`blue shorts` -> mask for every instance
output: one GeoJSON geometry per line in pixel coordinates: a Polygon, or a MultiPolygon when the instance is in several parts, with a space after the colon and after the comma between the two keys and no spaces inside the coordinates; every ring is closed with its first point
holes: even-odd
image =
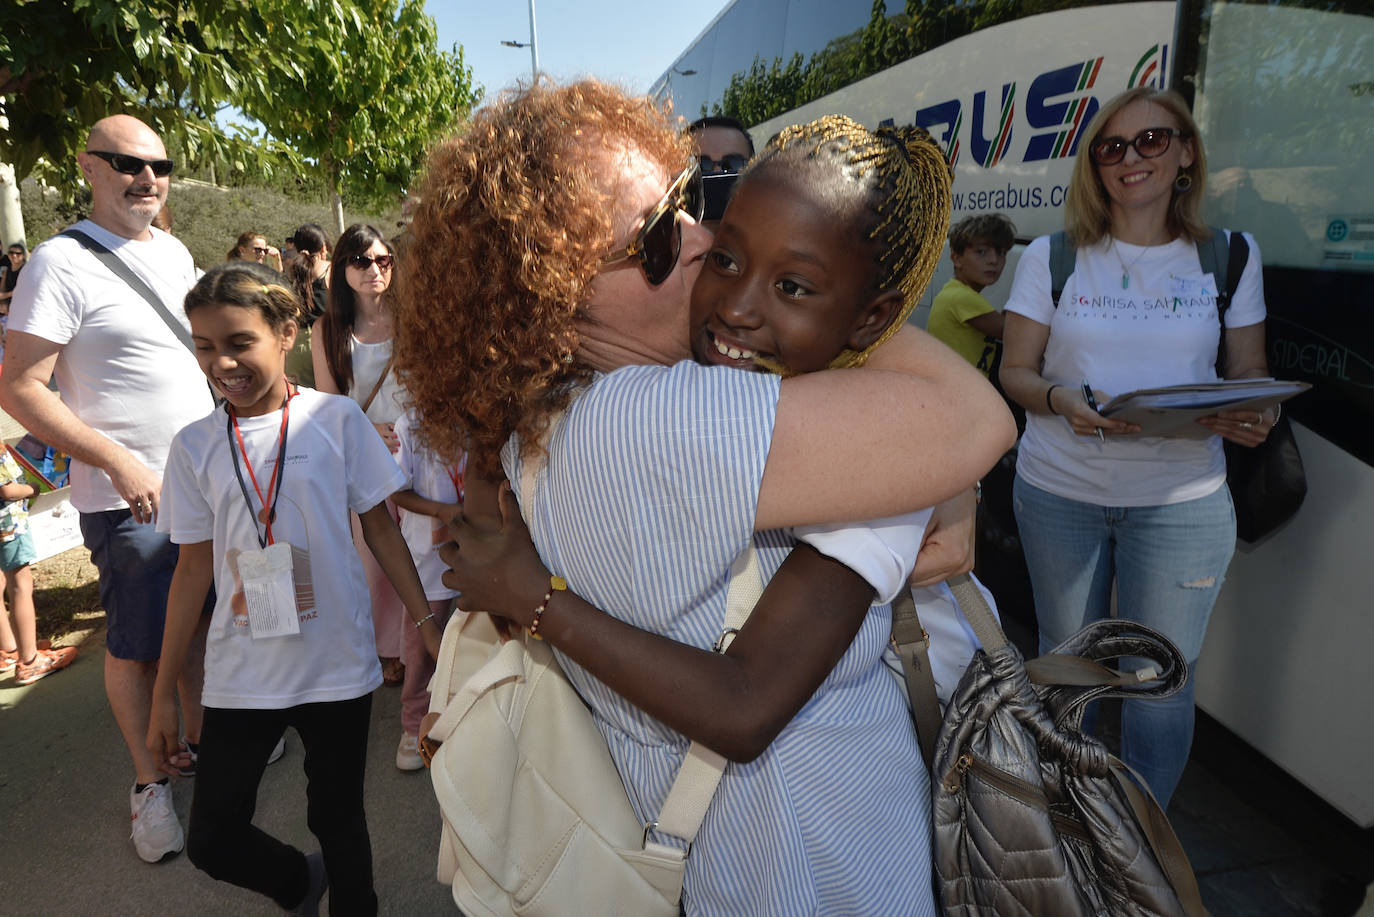
{"type": "MultiPolygon", "coordinates": [[[[80,525],[84,542],[99,573],[99,596],[107,617],[107,650],[116,658],[137,661],[154,661],[160,656],[168,593],[180,548],[165,534],[157,532],[153,524],[136,522],[128,509],[80,514],[80,525]]],[[[212,587],[206,599],[206,611],[213,611],[215,595],[212,587]]]]}
{"type": "Polygon", "coordinates": [[[36,553],[30,533],[26,531],[7,541],[0,544],[0,570],[7,573],[17,570],[34,562],[36,558],[36,553]]]}

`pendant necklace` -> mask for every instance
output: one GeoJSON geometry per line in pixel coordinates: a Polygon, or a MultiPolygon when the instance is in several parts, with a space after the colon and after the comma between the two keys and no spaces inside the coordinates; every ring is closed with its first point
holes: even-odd
{"type": "Polygon", "coordinates": [[[1131,262],[1128,266],[1121,255],[1117,246],[1117,241],[1114,236],[1112,239],[1112,251],[1122,268],[1121,285],[1123,289],[1128,289],[1130,282],[1130,270],[1136,266],[1150,247],[1150,243],[1147,243],[1131,262]]]}

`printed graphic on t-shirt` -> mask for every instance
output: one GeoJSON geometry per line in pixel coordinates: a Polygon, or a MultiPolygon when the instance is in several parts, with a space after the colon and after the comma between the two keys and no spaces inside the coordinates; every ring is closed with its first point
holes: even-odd
{"type": "Polygon", "coordinates": [[[1189,277],[1170,274],[1167,295],[1152,295],[1128,289],[1094,295],[1079,293],[1062,303],[1060,309],[1066,316],[1105,320],[1149,321],[1202,320],[1214,323],[1218,322],[1215,283],[1211,274],[1189,277]]]}

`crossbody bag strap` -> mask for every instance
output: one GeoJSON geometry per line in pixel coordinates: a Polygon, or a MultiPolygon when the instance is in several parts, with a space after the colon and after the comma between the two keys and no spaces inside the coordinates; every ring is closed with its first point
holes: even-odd
{"type": "Polygon", "coordinates": [[[902,663],[911,709],[915,720],[918,741],[927,769],[933,762],[936,738],[942,721],[937,694],[929,659],[930,637],[921,624],[910,587],[904,584],[891,604],[893,619],[891,637],[893,645],[902,663]]]}
{"type": "Polygon", "coordinates": [[[188,350],[194,353],[194,345],[189,332],[171,313],[162,301],[136,273],[113,252],[83,231],[70,228],[59,234],[74,239],[151,305],[165,324],[188,350]]]}
{"type": "MultiPolygon", "coordinates": [[[[660,812],[657,824],[649,826],[659,832],[691,842],[699,830],[728,762],[722,755],[695,741],[691,745],[660,812]]],[[[752,544],[737,557],[731,568],[724,625],[713,651],[724,653],[760,599],[764,587],[757,553],[752,544]]]]}
{"type": "MultiPolygon", "coordinates": [[[[657,819],[645,827],[645,846],[666,847],[647,838],[650,830],[682,839],[690,844],[699,830],[728,762],[724,757],[698,742],[692,742],[657,819]]],[[[723,653],[747,619],[764,591],[756,550],[751,545],[736,558],[731,568],[724,625],[714,651],[723,653]]],[[[533,521],[537,474],[547,463],[547,450],[542,458],[523,460],[520,484],[521,510],[527,525],[533,521]]],[[[540,444],[546,448],[565,415],[561,412],[551,418],[540,444]]]]}
{"type": "Polygon", "coordinates": [[[985,651],[991,654],[1005,647],[1009,642],[982,594],[973,583],[968,573],[949,578],[946,582],[953,593],[963,615],[970,625],[985,651]]]}
{"type": "Polygon", "coordinates": [[[394,354],[389,357],[384,365],[377,381],[365,400],[361,404],[361,409],[365,414],[382,387],[393,364],[394,358],[394,354]]]}
{"type": "Polygon", "coordinates": [[[1057,308],[1064,287],[1069,276],[1074,272],[1076,261],[1076,247],[1070,243],[1066,232],[1062,230],[1051,234],[1049,262],[1051,281],[1051,298],[1052,308],[1057,308]]]}

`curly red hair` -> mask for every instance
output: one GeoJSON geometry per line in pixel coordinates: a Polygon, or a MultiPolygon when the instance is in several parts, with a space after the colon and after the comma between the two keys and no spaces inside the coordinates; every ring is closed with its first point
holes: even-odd
{"type": "Polygon", "coordinates": [[[631,146],[674,174],[688,163],[691,142],[679,134],[667,108],[592,79],[560,87],[543,78],[530,87],[507,92],[477,112],[461,131],[431,152],[398,276],[394,362],[418,416],[422,439],[443,456],[469,450],[475,472],[489,474],[499,470],[499,450],[513,432],[525,443],[537,442],[551,413],[567,404],[575,388],[591,379],[591,370],[577,360],[577,321],[584,316],[591,284],[612,244],[616,181],[605,173],[612,153],[631,146]]]}

